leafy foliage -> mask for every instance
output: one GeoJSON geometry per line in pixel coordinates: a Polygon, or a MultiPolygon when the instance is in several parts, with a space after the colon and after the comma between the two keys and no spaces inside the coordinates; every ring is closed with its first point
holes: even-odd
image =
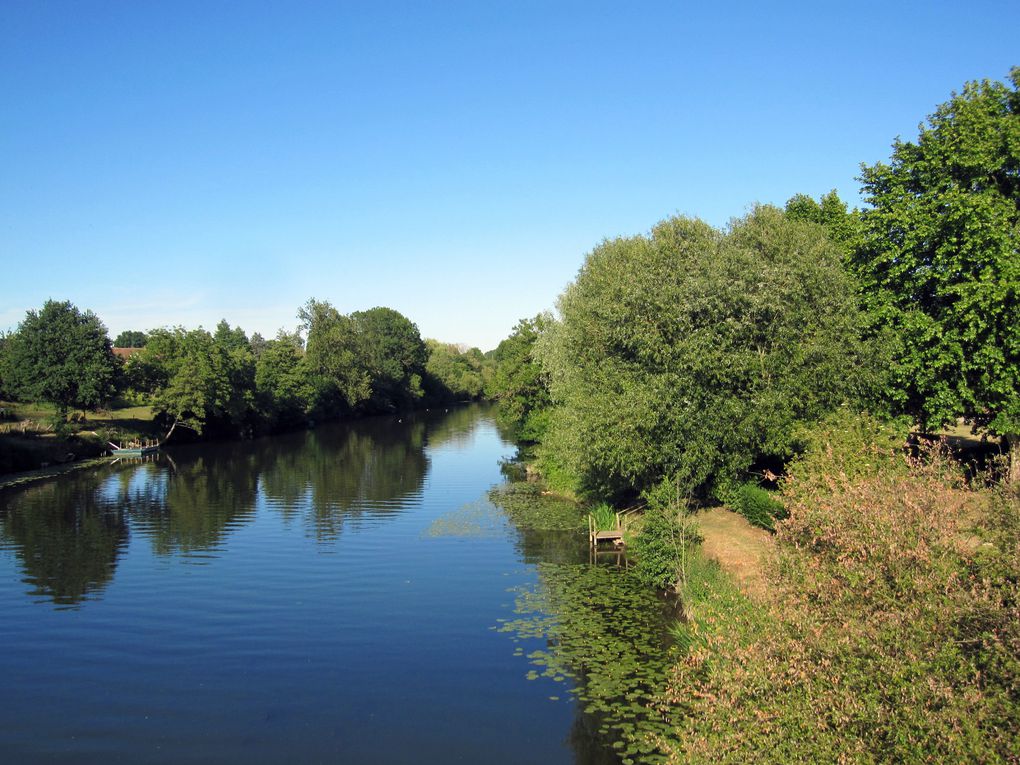
{"type": "Polygon", "coordinates": [[[486,389],[488,395],[499,402],[501,414],[514,425],[521,440],[532,442],[541,440],[548,423],[546,412],[550,404],[548,376],[535,356],[535,345],[544,330],[553,321],[549,314],[540,314],[532,319],[523,319],[515,327],[511,335],[502,341],[493,353],[494,367],[492,377],[486,389]]]}
{"type": "Polygon", "coordinates": [[[69,302],[48,300],[40,311],[29,311],[15,333],[7,339],[4,345],[2,378],[7,389],[23,400],[45,401],[55,404],[62,419],[68,409],[94,409],[108,402],[114,394],[118,367],[106,329],[98,318],[90,311],[83,312],[69,302]]]}
{"type": "Polygon", "coordinates": [[[129,360],[129,375],[147,389],[153,409],[170,423],[179,423],[201,433],[209,423],[217,428],[240,427],[252,405],[252,386],[248,384],[250,355],[239,349],[233,353],[204,329],[188,330],[179,327],[172,329],[151,330],[145,350],[129,360]]]}
{"type": "Polygon", "coordinates": [[[140,348],[144,347],[147,341],[147,336],[145,332],[128,330],[129,331],[123,331],[117,336],[113,342],[113,347],[124,348],[140,348]]]}
{"type": "Polygon", "coordinates": [[[428,350],[419,333],[417,326],[397,311],[383,307],[377,307],[366,311],[352,313],[351,317],[364,340],[367,356],[367,366],[371,381],[371,408],[378,411],[408,408],[424,395],[421,385],[428,354],[428,350]]]}
{"type": "Polygon", "coordinates": [[[738,485],[733,492],[729,503],[732,509],[742,515],[752,524],[771,531],[775,531],[775,521],[787,517],[784,505],[769,492],[763,488],[752,482],[745,482],[738,485]]]}
{"type": "Polygon", "coordinates": [[[689,564],[692,554],[702,539],[694,522],[690,516],[690,505],[679,495],[679,484],[665,480],[644,494],[648,504],[643,514],[640,530],[633,542],[633,547],[636,557],[635,575],[647,585],[657,589],[682,591],[686,584],[689,564]]]}
{"type": "Polygon", "coordinates": [[[305,421],[314,402],[315,391],[307,365],[304,359],[302,343],[299,335],[281,331],[275,340],[265,341],[255,363],[255,400],[260,415],[269,430],[277,430],[297,425],[305,421]]]}
{"type": "Polygon", "coordinates": [[[442,343],[432,339],[426,341],[428,356],[424,384],[427,401],[435,404],[479,399],[482,395],[485,387],[489,366],[482,352],[477,348],[464,349],[454,344],[442,343]]]}
{"type": "Polygon", "coordinates": [[[870,207],[863,212],[864,239],[852,263],[881,323],[895,327],[901,340],[893,395],[900,407],[926,429],[936,429],[962,415],[998,434],[1017,434],[1020,430],[1020,68],[1011,71],[1012,88],[999,82],[970,82],[929,117],[916,142],[894,142],[891,162],[862,167],[863,192],[870,207]]]}
{"type": "Polygon", "coordinates": [[[370,361],[368,344],[357,321],[351,317],[342,314],[328,302],[311,299],[298,313],[307,334],[306,359],[310,370],[318,377],[323,398],[333,399],[336,407],[353,408],[370,397],[372,389],[369,368],[370,361]]]}
{"type": "Polygon", "coordinates": [[[689,762],[744,762],[767,750],[775,762],[828,762],[1013,761],[1018,753],[1015,723],[1020,707],[1016,694],[1020,649],[1018,607],[1020,502],[1014,492],[978,493],[964,489],[955,467],[936,452],[914,460],[900,449],[888,450],[889,432],[879,430],[871,444],[857,435],[867,430],[867,419],[841,432],[825,423],[811,439],[804,455],[793,462],[782,493],[791,517],[778,526],[776,559],[770,569],[764,602],[752,603],[723,589],[695,588],[697,620],[686,659],[676,664],[661,709],[674,720],[670,732],[658,741],[674,759],[689,762]],[[848,458],[832,440],[858,445],[848,458]],[[965,530],[976,521],[977,545],[965,530]]]}
{"type": "Polygon", "coordinates": [[[841,268],[842,252],[818,225],[791,219],[775,208],[760,207],[722,233],[697,220],[676,217],[654,227],[651,236],[607,241],[591,252],[577,279],[560,298],[561,320],[545,329],[536,351],[550,378],[553,409],[541,459],[570,476],[582,493],[608,498],[647,489],[667,477],[679,480],[686,493],[738,475],[761,455],[790,456],[796,428],[845,403],[877,398],[882,388],[882,348],[878,342],[861,342],[863,321],[855,305],[854,287],[841,268]]]}
{"type": "Polygon", "coordinates": [[[845,202],[840,199],[836,191],[832,190],[817,201],[805,194],[798,194],[788,200],[785,206],[786,216],[793,220],[815,223],[824,227],[832,240],[840,245],[844,252],[848,254],[852,253],[858,244],[861,236],[861,219],[858,211],[849,212],[845,202]]]}

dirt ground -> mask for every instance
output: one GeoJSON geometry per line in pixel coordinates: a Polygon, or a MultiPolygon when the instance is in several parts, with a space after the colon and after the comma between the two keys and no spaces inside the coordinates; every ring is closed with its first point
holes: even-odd
{"type": "Polygon", "coordinates": [[[764,557],[773,549],[773,538],[767,531],[753,526],[743,517],[723,507],[716,507],[701,512],[695,516],[704,539],[702,549],[705,555],[718,561],[722,568],[729,573],[745,593],[753,597],[763,595],[765,585],[762,573],[764,557]]]}

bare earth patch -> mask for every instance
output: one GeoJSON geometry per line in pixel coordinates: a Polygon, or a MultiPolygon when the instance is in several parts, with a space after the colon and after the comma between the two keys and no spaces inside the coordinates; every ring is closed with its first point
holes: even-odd
{"type": "Polygon", "coordinates": [[[774,546],[772,535],[762,529],[753,526],[742,516],[723,507],[716,507],[701,512],[695,517],[704,539],[701,549],[707,557],[717,560],[722,568],[729,573],[745,594],[757,598],[765,595],[765,582],[763,572],[765,556],[771,553],[774,546]]]}

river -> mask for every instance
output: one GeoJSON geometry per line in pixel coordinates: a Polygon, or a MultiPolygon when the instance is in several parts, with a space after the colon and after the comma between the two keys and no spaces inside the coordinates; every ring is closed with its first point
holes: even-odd
{"type": "MultiPolygon", "coordinates": [[[[610,743],[568,688],[561,670],[536,677],[534,657],[551,647],[548,635],[521,628],[521,599],[540,591],[550,566],[588,567],[584,528],[527,529],[490,498],[506,486],[501,463],[516,453],[486,406],[474,406],[401,417],[381,417],[254,441],[171,447],[154,462],[104,465],[0,493],[0,751],[9,763],[575,763],[589,765],[617,762],[610,743]]],[[[533,597],[526,619],[549,617],[533,597]]]]}

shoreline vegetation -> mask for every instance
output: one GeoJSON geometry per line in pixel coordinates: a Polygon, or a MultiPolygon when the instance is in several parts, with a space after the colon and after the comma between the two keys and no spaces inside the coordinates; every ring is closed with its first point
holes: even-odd
{"type": "Polygon", "coordinates": [[[417,326],[398,312],[384,306],[344,315],[326,301],[311,300],[299,310],[301,328],[292,334],[282,330],[270,341],[221,321],[214,332],[179,327],[127,332],[111,342],[99,317],[68,302],[48,301],[40,311],[30,311],[15,333],[0,337],[0,443],[0,474],[27,470],[102,453],[111,442],[165,439],[171,432],[175,442],[202,439],[247,438],[376,414],[391,414],[482,399],[493,361],[479,350],[421,338],[417,326]]]}
{"type": "Polygon", "coordinates": [[[916,142],[896,141],[890,162],[861,167],[864,209],[851,210],[836,195],[791,197],[783,209],[762,205],[720,230],[685,216],[661,221],[646,235],[606,240],[593,249],[552,312],[521,321],[497,350],[491,390],[525,448],[532,475],[588,506],[644,507],[628,541],[636,575],[649,588],[678,593],[685,614],[675,627],[670,667],[617,730],[623,762],[749,762],[874,762],[1020,762],[1020,270],[1020,68],[1014,68],[1009,83],[971,82],[927,119],[916,142]]]}

